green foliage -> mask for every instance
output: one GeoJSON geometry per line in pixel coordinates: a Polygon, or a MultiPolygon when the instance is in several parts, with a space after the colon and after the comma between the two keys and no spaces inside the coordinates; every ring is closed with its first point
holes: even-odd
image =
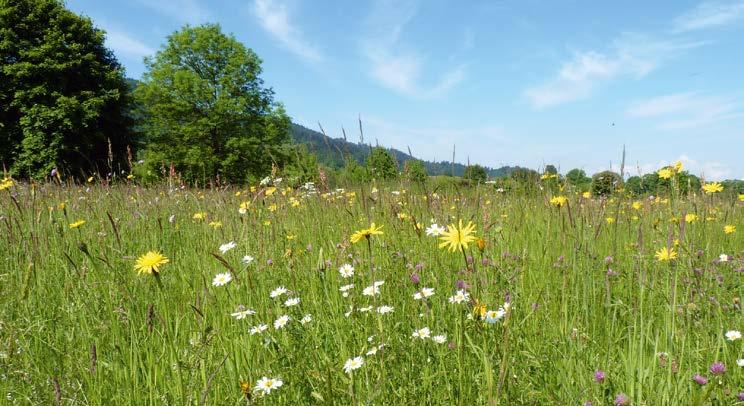
{"type": "Polygon", "coordinates": [[[282,171],[282,176],[286,179],[288,183],[295,186],[310,182],[318,183],[319,179],[319,168],[318,159],[316,155],[309,152],[305,145],[300,144],[298,145],[292,145],[289,149],[289,159],[282,171]]]}
{"type": "Polygon", "coordinates": [[[155,168],[173,164],[188,182],[210,179],[216,176],[229,181],[237,182],[259,178],[268,173],[274,164],[281,164],[287,159],[285,146],[289,139],[290,120],[282,106],[273,102],[273,90],[264,88],[261,76],[261,61],[256,54],[231,36],[223,34],[219,25],[208,24],[196,27],[187,26],[169,36],[167,43],[153,58],[146,60],[147,72],[134,93],[143,110],[143,128],[147,144],[143,155],[148,165],[155,168]]]}
{"type": "Polygon", "coordinates": [[[575,168],[567,173],[565,178],[568,183],[578,189],[582,191],[588,191],[591,185],[592,179],[587,176],[585,171],[581,169],[575,168]]]}
{"type": "Polygon", "coordinates": [[[366,165],[371,177],[378,180],[390,180],[398,178],[398,165],[392,154],[386,149],[382,147],[374,147],[367,159],[366,165]]]}
{"type": "Polygon", "coordinates": [[[416,159],[412,159],[404,162],[404,168],[403,172],[406,179],[412,182],[421,183],[425,182],[428,178],[428,177],[424,163],[421,161],[416,159]]]}
{"type": "Polygon", "coordinates": [[[481,166],[476,164],[477,165],[471,165],[466,168],[462,178],[464,178],[471,182],[478,184],[485,182],[487,180],[488,176],[485,168],[481,166]]]}
{"type": "Polygon", "coordinates": [[[644,193],[642,177],[638,176],[632,176],[627,179],[625,186],[627,191],[636,196],[642,195],[644,193]]]}
{"type": "Polygon", "coordinates": [[[594,175],[592,179],[592,194],[598,196],[604,196],[612,194],[622,186],[622,180],[619,174],[611,171],[603,171],[594,175]]]}
{"type": "Polygon", "coordinates": [[[81,177],[94,172],[113,172],[122,169],[126,159],[126,148],[132,142],[128,119],[124,114],[128,105],[127,88],[122,69],[111,52],[104,45],[104,32],[93,27],[91,20],[68,11],[58,0],[0,0],[0,144],[0,164],[9,166],[15,176],[45,177],[53,168],[81,177]]]}
{"type": "Polygon", "coordinates": [[[344,167],[339,171],[338,180],[345,185],[365,183],[371,179],[367,168],[359,164],[356,160],[351,157],[347,157],[344,167]]]}

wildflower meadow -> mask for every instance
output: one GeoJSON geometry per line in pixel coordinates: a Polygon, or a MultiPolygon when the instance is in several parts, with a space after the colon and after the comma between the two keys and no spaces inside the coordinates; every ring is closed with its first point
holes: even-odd
{"type": "Polygon", "coordinates": [[[605,198],[561,187],[523,193],[486,184],[431,186],[405,182],[364,184],[342,189],[322,189],[310,183],[294,188],[273,177],[253,186],[201,189],[166,185],[143,187],[130,180],[112,184],[92,178],[80,185],[72,182],[22,183],[6,177],[0,191],[0,388],[3,404],[460,404],[564,404],[609,405],[736,404],[744,399],[744,313],[741,302],[744,267],[744,198],[708,184],[684,197],[673,193],[634,199],[621,192],[605,198]]]}

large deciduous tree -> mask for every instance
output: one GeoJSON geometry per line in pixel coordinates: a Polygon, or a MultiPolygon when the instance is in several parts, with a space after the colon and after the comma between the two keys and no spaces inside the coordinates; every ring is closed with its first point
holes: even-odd
{"type": "Polygon", "coordinates": [[[104,45],[105,33],[94,27],[90,19],[79,16],[65,8],[60,0],[0,0],[0,165],[10,169],[17,176],[42,177],[54,168],[79,176],[96,171],[114,171],[126,158],[125,151],[131,140],[126,112],[127,100],[127,88],[122,69],[111,52],[104,45]]]}
{"type": "Polygon", "coordinates": [[[286,154],[285,146],[289,140],[290,121],[282,106],[273,102],[273,90],[264,87],[261,77],[261,61],[257,55],[234,38],[223,33],[219,25],[208,24],[194,27],[187,26],[169,36],[166,45],[152,58],[146,60],[147,70],[134,95],[143,109],[143,128],[146,143],[144,157],[149,166],[156,169],[173,165],[189,182],[204,181],[218,175],[221,179],[237,182],[260,177],[271,171],[272,163],[282,163],[286,154]]]}

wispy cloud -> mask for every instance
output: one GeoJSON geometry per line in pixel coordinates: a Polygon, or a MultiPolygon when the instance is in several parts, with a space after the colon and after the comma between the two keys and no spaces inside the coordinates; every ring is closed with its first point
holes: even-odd
{"type": "Polygon", "coordinates": [[[155,50],[144,43],[134,38],[125,32],[114,30],[107,30],[106,37],[106,43],[117,55],[135,58],[140,58],[154,54],[155,50]]]}
{"type": "Polygon", "coordinates": [[[673,31],[678,33],[710,28],[730,24],[744,19],[744,1],[739,1],[724,3],[720,2],[708,1],[700,4],[695,8],[688,12],[677,17],[673,22],[673,31]]]}
{"type": "Polygon", "coordinates": [[[643,35],[626,33],[613,42],[613,46],[608,52],[598,52],[594,51],[578,52],[568,61],[564,62],[555,77],[542,85],[529,88],[524,92],[525,96],[534,107],[543,108],[587,98],[602,84],[622,77],[641,78],[658,68],[663,62],[684,50],[702,45],[702,43],[682,42],[670,40],[659,40],[643,35]]]}
{"type": "Polygon", "coordinates": [[[201,4],[199,0],[136,0],[141,4],[153,10],[169,17],[175,20],[186,23],[199,23],[207,21],[211,16],[210,11],[201,4]]]}
{"type": "Polygon", "coordinates": [[[427,73],[432,67],[425,57],[406,47],[401,38],[404,27],[416,16],[418,5],[415,1],[393,2],[386,0],[381,0],[376,2],[366,24],[366,33],[361,41],[361,52],[370,63],[370,74],[381,86],[410,97],[425,99],[439,97],[447,93],[466,78],[465,63],[450,67],[433,80],[427,80],[427,73]]]}
{"type": "Polygon", "coordinates": [[[286,49],[300,57],[308,61],[315,63],[322,61],[323,57],[320,51],[314,46],[303,39],[303,35],[299,28],[291,22],[288,10],[286,5],[274,0],[256,0],[254,4],[253,11],[257,17],[261,26],[281,44],[286,49]]]}
{"type": "Polygon", "coordinates": [[[661,96],[637,102],[630,106],[625,113],[629,116],[636,118],[658,118],[662,120],[660,128],[666,130],[680,130],[714,124],[744,115],[737,111],[738,106],[733,99],[722,97],[706,95],[695,92],[687,92],[661,96]]]}

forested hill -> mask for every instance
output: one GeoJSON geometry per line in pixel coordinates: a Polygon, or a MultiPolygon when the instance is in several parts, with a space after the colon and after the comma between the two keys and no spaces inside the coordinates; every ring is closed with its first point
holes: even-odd
{"type": "MultiPolygon", "coordinates": [[[[317,131],[293,123],[291,128],[292,138],[295,143],[307,145],[309,151],[317,154],[319,162],[336,169],[344,167],[344,156],[348,155],[354,158],[358,163],[364,163],[371,149],[371,145],[351,142],[342,138],[334,138],[328,137],[317,131]]],[[[423,161],[429,176],[444,175],[449,175],[462,176],[467,166],[459,163],[453,163],[445,161],[437,162],[423,161]]],[[[507,176],[519,167],[504,166],[499,168],[492,168],[486,167],[489,177],[498,177],[507,176]]],[[[406,160],[415,159],[410,155],[396,149],[389,149],[401,166],[406,160]]]]}

